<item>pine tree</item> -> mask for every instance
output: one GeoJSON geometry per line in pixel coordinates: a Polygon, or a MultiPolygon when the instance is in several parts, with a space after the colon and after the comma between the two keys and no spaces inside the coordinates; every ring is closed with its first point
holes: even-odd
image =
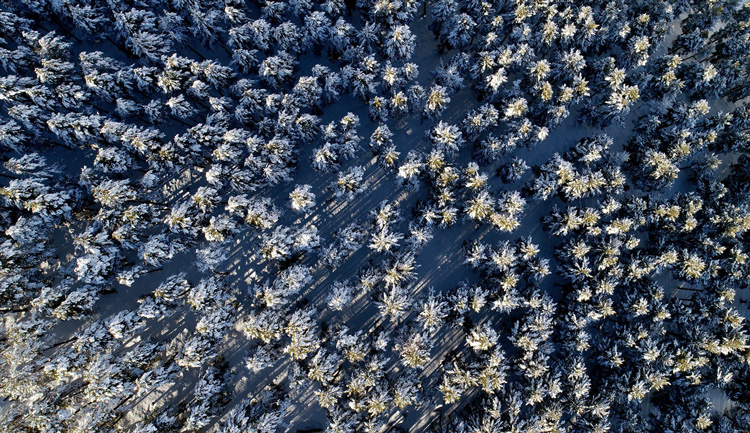
{"type": "Polygon", "coordinates": [[[328,306],[333,310],[340,311],[347,307],[351,303],[354,293],[354,287],[347,281],[342,282],[340,281],[335,281],[330,287],[328,296],[326,298],[328,306]]]}
{"type": "Polygon", "coordinates": [[[430,360],[430,351],[434,342],[426,335],[412,330],[407,330],[398,338],[394,347],[400,354],[402,363],[408,368],[417,369],[423,369],[430,360]]]}
{"type": "Polygon", "coordinates": [[[463,13],[458,13],[460,14],[453,15],[448,23],[447,28],[443,28],[442,38],[449,44],[451,48],[458,49],[466,48],[472,41],[476,34],[476,23],[469,14],[463,13]]]}
{"type": "Polygon", "coordinates": [[[293,57],[287,53],[282,51],[275,55],[267,58],[261,62],[259,69],[259,75],[264,82],[273,88],[277,89],[282,87],[292,80],[296,63],[293,57]]]}
{"type": "Polygon", "coordinates": [[[351,200],[363,191],[364,170],[360,167],[354,166],[343,172],[339,173],[337,180],[331,184],[331,188],[335,190],[336,197],[351,200]]]}
{"type": "Polygon", "coordinates": [[[385,52],[387,57],[396,61],[407,61],[411,58],[414,51],[416,38],[412,33],[408,26],[404,25],[399,25],[392,28],[387,34],[385,44],[385,52]]]}
{"type": "Polygon", "coordinates": [[[423,117],[431,119],[436,119],[445,109],[450,101],[450,99],[447,94],[447,89],[438,85],[433,85],[430,90],[427,96],[423,111],[423,117]]]}
{"type": "Polygon", "coordinates": [[[476,351],[486,351],[498,344],[498,337],[497,332],[493,329],[491,324],[486,321],[485,323],[478,325],[472,329],[467,337],[467,344],[476,351]]]}
{"type": "Polygon", "coordinates": [[[315,195],[311,191],[311,185],[298,185],[289,195],[290,200],[292,209],[296,211],[306,211],[315,206],[315,195]]]}

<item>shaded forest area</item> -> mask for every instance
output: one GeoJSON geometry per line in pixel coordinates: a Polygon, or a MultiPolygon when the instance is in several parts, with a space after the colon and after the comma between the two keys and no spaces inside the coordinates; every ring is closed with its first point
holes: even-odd
{"type": "Polygon", "coordinates": [[[750,345],[748,335],[750,192],[750,4],[735,0],[583,0],[327,0],[3,0],[0,9],[0,430],[14,433],[101,432],[327,432],[543,433],[746,432],[750,423],[750,345]]]}

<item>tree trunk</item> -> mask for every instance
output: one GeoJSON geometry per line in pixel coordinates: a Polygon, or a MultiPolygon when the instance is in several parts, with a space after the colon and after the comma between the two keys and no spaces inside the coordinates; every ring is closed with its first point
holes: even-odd
{"type": "Polygon", "coordinates": [[[6,308],[0,309],[0,313],[2,314],[9,313],[13,313],[28,312],[30,309],[30,307],[26,307],[22,308],[6,308]]]}
{"type": "Polygon", "coordinates": [[[42,349],[42,352],[50,350],[78,339],[78,338],[79,337],[75,336],[69,339],[64,341],[58,342],[46,348],[42,349]]]}
{"type": "Polygon", "coordinates": [[[189,44],[185,44],[185,45],[188,49],[194,53],[202,60],[206,60],[206,57],[196,50],[189,44]]]}

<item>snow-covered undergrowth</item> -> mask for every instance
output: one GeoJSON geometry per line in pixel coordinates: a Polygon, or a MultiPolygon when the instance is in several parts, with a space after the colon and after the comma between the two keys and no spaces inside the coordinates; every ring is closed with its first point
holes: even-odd
{"type": "Polygon", "coordinates": [[[0,297],[1,303],[0,430],[11,432],[545,432],[739,432],[750,423],[750,348],[747,323],[750,150],[750,6],[731,0],[662,1],[300,0],[11,0],[0,3],[0,297]]]}

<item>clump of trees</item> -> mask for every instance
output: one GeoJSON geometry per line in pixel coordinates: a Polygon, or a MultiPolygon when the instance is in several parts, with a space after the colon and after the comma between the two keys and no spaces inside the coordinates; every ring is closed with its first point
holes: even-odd
{"type": "Polygon", "coordinates": [[[328,432],[387,431],[417,419],[429,431],[740,431],[748,425],[748,235],[750,228],[748,71],[750,6],[731,0],[582,3],[382,0],[324,1],[56,2],[17,0],[0,5],[0,391],[3,428],[9,432],[96,431],[174,432],[295,430],[314,404],[326,411],[328,432]]]}

